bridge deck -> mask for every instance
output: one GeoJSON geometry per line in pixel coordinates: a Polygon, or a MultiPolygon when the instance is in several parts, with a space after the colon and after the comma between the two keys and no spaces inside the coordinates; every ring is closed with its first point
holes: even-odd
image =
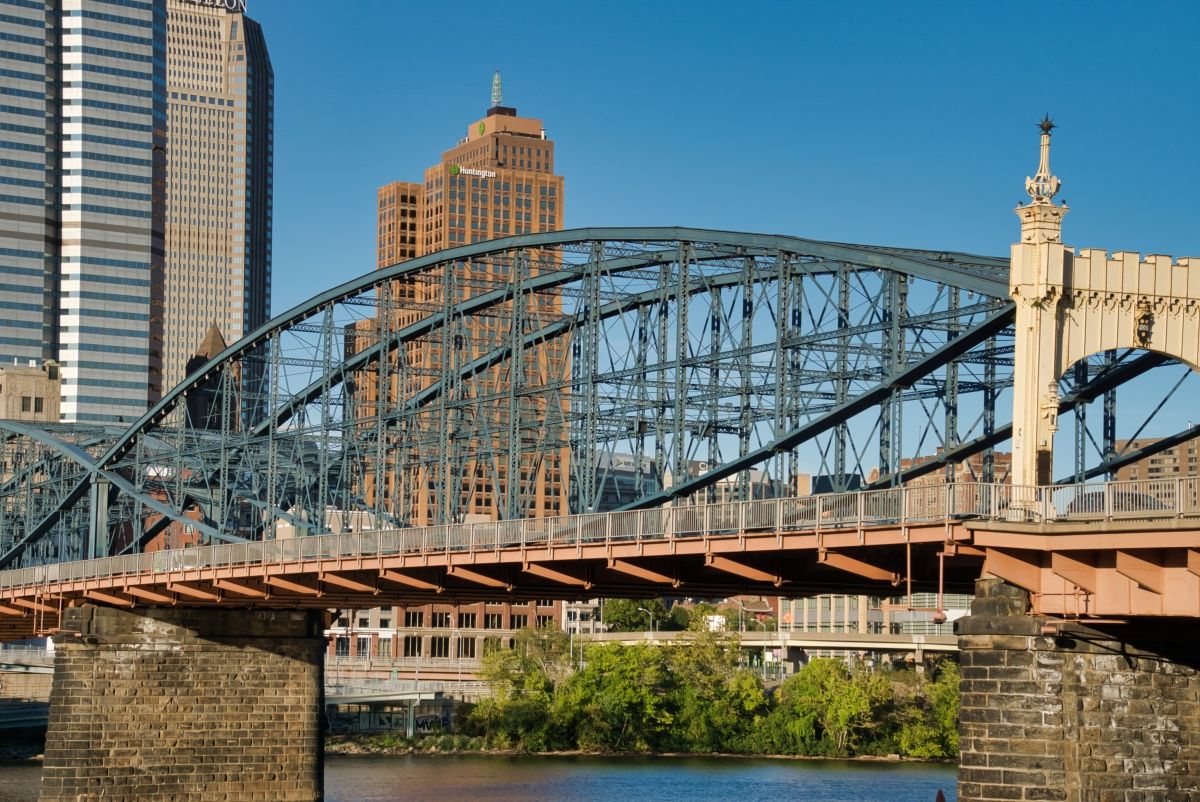
{"type": "Polygon", "coordinates": [[[201,547],[24,568],[0,573],[0,638],[55,631],[61,608],[84,603],[133,607],[154,605],[340,608],[438,600],[454,602],[542,598],[647,597],[674,591],[707,598],[750,592],[797,596],[829,592],[897,595],[912,590],[969,590],[981,572],[993,573],[1033,592],[1038,612],[1102,616],[1200,615],[1200,506],[1196,502],[1199,479],[1021,489],[1005,485],[956,484],[511,521],[361,532],[201,547]]]}

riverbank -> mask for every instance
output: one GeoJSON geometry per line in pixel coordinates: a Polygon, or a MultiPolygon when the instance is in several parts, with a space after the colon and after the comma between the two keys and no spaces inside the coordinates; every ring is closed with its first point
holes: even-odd
{"type": "Polygon", "coordinates": [[[506,757],[588,757],[621,759],[634,758],[697,758],[795,760],[845,760],[858,762],[907,763],[938,765],[955,765],[957,761],[949,759],[921,759],[894,754],[882,755],[859,755],[833,758],[819,755],[730,753],[654,752],[607,752],[580,750],[556,750],[532,752],[508,748],[489,747],[483,738],[460,735],[433,735],[410,738],[389,734],[342,734],[326,736],[324,754],[344,756],[365,755],[369,756],[422,755],[476,755],[506,757]]]}

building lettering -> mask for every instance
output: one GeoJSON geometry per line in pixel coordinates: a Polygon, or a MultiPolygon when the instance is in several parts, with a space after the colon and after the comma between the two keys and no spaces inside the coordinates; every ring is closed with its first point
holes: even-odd
{"type": "Polygon", "coordinates": [[[190,4],[208,7],[218,8],[222,8],[227,11],[239,13],[246,13],[247,0],[185,0],[190,4]]]}
{"type": "Polygon", "coordinates": [[[464,167],[457,165],[449,165],[450,175],[456,175],[460,174],[474,176],[482,178],[496,178],[496,173],[492,171],[464,167]]]}

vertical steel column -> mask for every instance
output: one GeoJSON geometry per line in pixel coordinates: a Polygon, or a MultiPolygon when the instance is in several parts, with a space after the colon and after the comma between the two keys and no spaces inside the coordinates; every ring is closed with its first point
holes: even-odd
{"type": "MultiPolygon", "coordinates": [[[[883,345],[882,364],[882,372],[884,376],[894,373],[897,359],[898,317],[896,309],[897,299],[897,273],[885,272],[881,280],[881,316],[883,345]]],[[[894,463],[892,445],[893,414],[897,395],[893,392],[880,404],[879,419],[879,468],[881,475],[892,474],[898,466],[894,463]]]]}
{"type": "MultiPolygon", "coordinates": [[[[1106,460],[1113,459],[1117,456],[1116,447],[1116,388],[1105,391],[1103,398],[1102,423],[1102,446],[1104,453],[1102,457],[1106,460]]],[[[1117,352],[1113,350],[1107,350],[1104,355],[1106,368],[1111,370],[1117,364],[1117,352]]],[[[1116,471],[1109,471],[1106,476],[1107,481],[1112,481],[1116,479],[1116,471]]]]}
{"type": "MultiPolygon", "coordinates": [[[[1086,415],[1087,402],[1079,401],[1074,406],[1074,481],[1082,484],[1087,467],[1086,462],[1087,426],[1086,415]]],[[[1089,379],[1089,368],[1087,358],[1075,363],[1073,374],[1074,389],[1078,390],[1086,385],[1089,379]]]]}
{"type": "MultiPolygon", "coordinates": [[[[749,452],[751,432],[753,424],[751,404],[751,349],[753,345],[754,288],[753,273],[755,262],[753,258],[747,257],[742,263],[741,287],[742,315],[741,340],[739,346],[744,354],[740,357],[741,377],[740,387],[739,458],[743,457],[749,452]]],[[[738,476],[739,499],[746,500],[750,499],[750,471],[741,471],[738,476]]]]}
{"type": "Polygon", "coordinates": [[[283,387],[280,339],[280,332],[276,331],[271,337],[271,374],[268,384],[269,389],[267,402],[269,418],[267,441],[267,507],[263,539],[274,539],[275,535],[277,516],[276,512],[280,507],[278,480],[279,467],[278,454],[278,416],[276,412],[276,404],[280,401],[275,392],[283,387]]]}
{"type": "MultiPolygon", "coordinates": [[[[775,372],[774,398],[775,402],[771,436],[773,440],[780,437],[786,429],[789,408],[787,402],[787,374],[785,362],[789,356],[784,344],[788,334],[788,327],[790,306],[791,280],[790,260],[778,251],[774,255],[777,278],[775,284],[775,337],[773,357],[775,372]]],[[[786,480],[788,476],[785,458],[781,455],[778,462],[780,476],[786,480]]]]}
{"type": "MultiPolygon", "coordinates": [[[[95,559],[99,557],[108,556],[108,524],[109,512],[108,503],[110,484],[108,480],[97,474],[92,474],[89,492],[90,510],[86,559],[95,559]]],[[[29,487],[34,483],[28,482],[29,487]]]]}
{"type": "Polygon", "coordinates": [[[648,423],[646,419],[649,403],[647,364],[650,320],[648,306],[638,306],[635,340],[635,365],[637,404],[635,431],[636,445],[634,452],[635,463],[634,470],[634,497],[638,498],[647,493],[645,482],[645,442],[648,423]]]}
{"type": "MultiPolygon", "coordinates": [[[[138,491],[147,492],[147,478],[150,471],[145,463],[145,456],[144,439],[139,436],[134,451],[134,475],[136,479],[135,483],[138,491]]],[[[145,520],[143,504],[138,500],[133,504],[132,537],[132,543],[141,544],[145,526],[145,520]]],[[[178,507],[180,500],[168,500],[169,506],[178,507]]]]}
{"type": "MultiPolygon", "coordinates": [[[[849,351],[850,339],[846,331],[849,326],[849,310],[850,290],[848,264],[839,262],[836,275],[838,291],[837,312],[837,325],[840,333],[837,341],[835,397],[838,406],[849,400],[849,351]]],[[[847,491],[846,461],[849,432],[847,423],[838,423],[834,430],[834,466],[833,489],[837,491],[847,491]]]]}
{"type": "Polygon", "coordinates": [[[522,440],[521,417],[521,395],[525,382],[524,338],[526,318],[526,303],[523,288],[528,268],[526,252],[522,248],[514,255],[512,271],[513,300],[510,306],[510,348],[508,394],[507,471],[505,493],[504,517],[512,520],[523,516],[521,476],[522,440]]]}
{"type": "Polygon", "coordinates": [[[443,263],[441,295],[442,307],[442,326],[440,344],[440,368],[443,391],[438,397],[437,441],[436,468],[432,491],[424,486],[418,489],[422,494],[433,493],[428,503],[437,507],[435,524],[453,523],[450,495],[460,493],[460,488],[452,487],[450,477],[451,439],[454,435],[449,419],[449,405],[458,390],[457,377],[452,374],[450,354],[455,346],[451,316],[454,303],[456,266],[450,263],[443,263]]]}
{"type": "Polygon", "coordinates": [[[676,326],[676,341],[674,367],[674,397],[673,422],[674,472],[673,481],[678,482],[685,480],[688,476],[687,449],[685,445],[688,386],[687,377],[687,360],[690,349],[689,311],[690,299],[688,288],[692,258],[692,243],[680,242],[678,256],[679,266],[676,291],[677,303],[676,326]]]}
{"type": "Polygon", "coordinates": [[[234,427],[231,417],[234,413],[232,400],[239,382],[234,379],[234,363],[227,363],[221,370],[219,385],[219,399],[221,407],[218,480],[217,487],[210,489],[214,507],[214,522],[218,531],[227,534],[232,494],[230,487],[230,441],[234,427]]]}
{"type": "Polygon", "coordinates": [[[322,357],[321,361],[322,381],[318,468],[317,486],[318,490],[316,499],[310,499],[310,513],[309,522],[316,532],[326,532],[325,506],[329,497],[328,477],[329,479],[330,437],[332,408],[331,401],[331,376],[333,363],[334,305],[331,303],[326,306],[322,324],[322,357]]]}
{"type": "MultiPolygon", "coordinates": [[[[710,339],[708,361],[708,392],[706,424],[707,444],[707,457],[710,468],[721,462],[720,448],[718,432],[719,420],[719,401],[721,396],[719,355],[721,350],[723,303],[720,288],[714,287],[709,290],[710,306],[710,339]]],[[[704,492],[709,503],[716,501],[716,487],[711,485],[704,492]]]]}
{"type": "Polygon", "coordinates": [[[658,366],[655,387],[655,470],[658,476],[658,487],[665,488],[665,478],[670,469],[667,464],[667,451],[665,446],[666,432],[666,412],[668,399],[667,368],[668,361],[667,344],[669,332],[671,265],[665,262],[661,267],[658,286],[659,290],[656,351],[658,366]]]}
{"type": "Polygon", "coordinates": [[[603,244],[595,241],[590,247],[588,263],[585,268],[584,285],[585,302],[584,345],[586,364],[586,389],[582,454],[576,458],[584,461],[582,474],[583,480],[580,491],[580,509],[585,512],[595,512],[600,492],[596,482],[598,452],[599,400],[597,376],[600,371],[599,358],[600,327],[602,322],[599,315],[601,304],[599,273],[603,259],[603,244]]]}
{"type": "MultiPolygon", "coordinates": [[[[376,342],[381,349],[376,361],[374,419],[374,447],[372,457],[372,477],[373,495],[371,499],[375,526],[379,527],[385,513],[385,486],[388,482],[388,475],[384,463],[390,456],[385,449],[387,433],[385,409],[390,412],[391,407],[399,402],[399,387],[394,398],[391,389],[391,366],[394,354],[399,354],[405,346],[398,344],[395,348],[389,343],[393,324],[392,295],[393,282],[384,282],[378,289],[376,342]]],[[[357,409],[354,417],[361,419],[363,410],[357,409]]],[[[395,460],[392,456],[393,466],[392,470],[394,482],[395,460]]]]}
{"type": "MultiPolygon", "coordinates": [[[[787,350],[787,366],[788,374],[785,378],[786,393],[788,408],[787,420],[789,429],[799,428],[801,413],[801,394],[800,373],[803,362],[800,347],[792,347],[787,350]]],[[[793,274],[792,287],[793,296],[789,321],[792,336],[798,338],[802,336],[804,319],[803,312],[805,299],[804,275],[802,271],[798,276],[793,274]]],[[[799,458],[796,447],[788,450],[788,480],[793,483],[795,492],[798,492],[799,471],[799,458]]]]}
{"type": "MultiPolygon", "coordinates": [[[[959,371],[958,360],[952,360],[945,366],[944,403],[945,418],[943,448],[948,451],[959,445],[958,424],[959,400],[959,371]]],[[[949,309],[952,313],[947,322],[946,341],[947,345],[959,336],[960,327],[958,313],[961,307],[961,290],[952,286],[949,290],[949,309]]],[[[945,481],[952,484],[955,480],[956,464],[948,463],[945,468],[945,481]]]]}
{"type": "MultiPolygon", "coordinates": [[[[983,397],[983,435],[987,438],[995,434],[996,404],[998,395],[996,371],[996,338],[991,338],[987,341],[984,368],[983,397]]],[[[981,481],[989,484],[996,481],[995,470],[995,449],[990,446],[983,451],[981,481]]]]}

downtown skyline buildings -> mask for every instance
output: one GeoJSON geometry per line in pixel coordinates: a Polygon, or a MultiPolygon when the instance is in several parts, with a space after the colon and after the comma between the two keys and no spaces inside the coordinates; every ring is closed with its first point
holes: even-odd
{"type": "MultiPolygon", "coordinates": [[[[514,235],[562,230],[564,178],[555,172],[555,147],[541,119],[519,116],[516,108],[504,105],[499,72],[493,78],[491,103],[483,117],[470,123],[463,137],[442,153],[439,161],[426,169],[422,182],[395,181],[377,190],[377,264],[379,268],[455,246],[514,235]]],[[[565,447],[544,460],[522,455],[516,465],[509,460],[508,445],[497,433],[510,433],[509,410],[491,409],[490,434],[472,435],[438,452],[404,454],[396,449],[383,457],[385,464],[365,470],[365,495],[375,509],[417,524],[565,514],[568,509],[568,453],[565,447]],[[460,490],[445,497],[429,490],[445,479],[460,490]],[[518,470],[520,490],[510,488],[509,475],[518,470]],[[456,447],[475,456],[455,455],[456,447]]],[[[465,263],[445,276],[425,274],[394,282],[380,312],[390,327],[407,326],[443,304],[446,291],[461,299],[516,280],[507,266],[465,263]]],[[[388,368],[388,403],[425,387],[440,370],[445,343],[431,341],[409,345],[402,364],[388,368]]],[[[494,346],[496,338],[507,337],[508,304],[500,306],[491,321],[466,320],[451,360],[475,359],[494,346]]],[[[525,387],[549,386],[564,375],[568,359],[566,343],[552,342],[529,348],[522,359],[525,387]]],[[[523,398],[519,427],[535,427],[558,437],[567,395],[562,391],[523,398]]],[[[347,335],[347,355],[363,350],[380,336],[380,317],[360,321],[347,335]]],[[[528,298],[528,309],[550,320],[562,314],[561,297],[537,293],[528,298]]],[[[364,380],[355,398],[363,414],[370,414],[378,402],[380,379],[364,380]]],[[[498,368],[481,377],[473,392],[497,380],[498,368]]]]}
{"type": "Polygon", "coordinates": [[[61,379],[61,422],[131,423],[183,376],[183,367],[212,322],[233,328],[233,338],[265,319],[269,309],[272,104],[273,81],[261,29],[242,14],[244,3],[201,0],[0,0],[0,312],[0,363],[57,362],[61,379]],[[179,322],[202,317],[193,328],[179,322]]]}

